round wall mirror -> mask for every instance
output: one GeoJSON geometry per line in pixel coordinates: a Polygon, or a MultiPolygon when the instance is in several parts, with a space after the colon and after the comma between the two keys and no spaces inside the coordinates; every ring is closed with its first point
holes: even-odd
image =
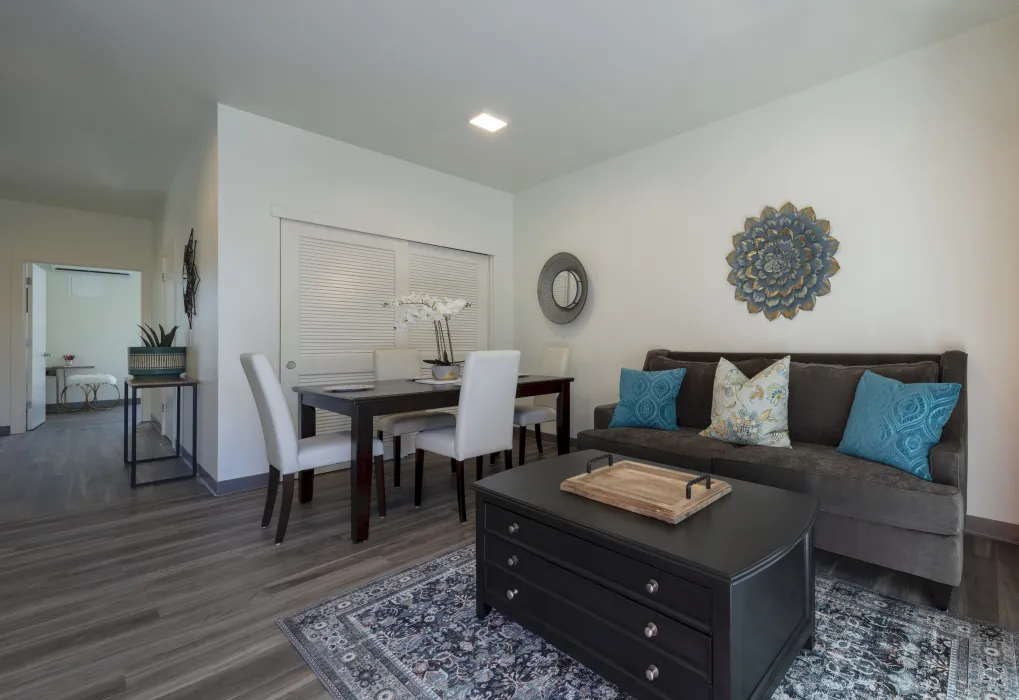
{"type": "Polygon", "coordinates": [[[579,301],[581,283],[577,274],[571,270],[564,270],[557,275],[553,281],[552,293],[553,299],[558,307],[566,309],[570,308],[579,301]]]}
{"type": "Polygon", "coordinates": [[[538,283],[538,298],[542,311],[549,320],[558,324],[566,324],[576,319],[582,310],[588,294],[588,282],[585,270],[578,259],[570,253],[558,253],[548,260],[540,273],[538,283]]]}

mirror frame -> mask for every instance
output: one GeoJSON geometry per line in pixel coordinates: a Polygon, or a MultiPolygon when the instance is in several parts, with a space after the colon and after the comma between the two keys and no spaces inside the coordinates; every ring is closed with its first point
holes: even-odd
{"type": "Polygon", "coordinates": [[[561,252],[550,257],[543,267],[538,277],[537,294],[540,307],[546,318],[556,324],[565,325],[575,320],[579,315],[585,306],[589,290],[589,282],[584,267],[576,257],[569,253],[561,252]],[[567,308],[560,307],[553,298],[553,284],[556,276],[565,270],[576,274],[580,284],[580,293],[575,303],[567,308]]]}

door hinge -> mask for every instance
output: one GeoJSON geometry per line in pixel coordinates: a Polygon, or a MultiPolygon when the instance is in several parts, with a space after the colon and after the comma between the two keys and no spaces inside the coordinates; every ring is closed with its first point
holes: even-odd
{"type": "Polygon", "coordinates": [[[33,280],[33,278],[29,277],[27,278],[26,279],[26,286],[32,286],[33,280]]]}
{"type": "Polygon", "coordinates": [[[33,401],[29,400],[27,402],[27,409],[31,410],[30,409],[32,408],[32,402],[33,401]]]}

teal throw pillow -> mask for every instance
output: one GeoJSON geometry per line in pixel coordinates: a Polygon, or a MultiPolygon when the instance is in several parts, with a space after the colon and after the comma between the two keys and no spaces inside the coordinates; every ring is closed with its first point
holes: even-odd
{"type": "Polygon", "coordinates": [[[950,417],[960,395],[961,385],[956,383],[915,383],[907,384],[867,371],[859,381],[847,426],[837,452],[878,462],[901,469],[930,482],[929,452],[940,440],[943,427],[950,417]]]}
{"type": "Polygon", "coordinates": [[[677,430],[676,399],[686,372],[684,368],[663,371],[641,371],[622,368],[620,378],[620,400],[613,414],[609,427],[636,427],[666,430],[677,430]]]}

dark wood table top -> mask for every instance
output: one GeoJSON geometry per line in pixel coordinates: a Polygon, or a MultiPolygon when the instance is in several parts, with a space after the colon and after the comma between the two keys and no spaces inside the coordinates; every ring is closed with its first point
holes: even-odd
{"type": "MultiPolygon", "coordinates": [[[[459,394],[461,387],[461,383],[433,384],[421,383],[411,379],[356,382],[332,382],[328,384],[292,387],[294,391],[300,394],[316,395],[351,403],[369,403],[399,398],[434,395],[438,393],[447,394],[459,394]],[[374,389],[354,392],[324,392],[325,387],[345,384],[346,383],[374,384],[374,389]]],[[[559,377],[531,374],[525,374],[518,378],[518,387],[555,383],[572,382],[573,377],[559,377]]]]}
{"type": "MultiPolygon", "coordinates": [[[[732,492],[679,524],[674,525],[636,514],[560,490],[561,481],[584,472],[590,459],[604,453],[597,450],[586,450],[527,464],[486,477],[472,485],[477,491],[520,504],[549,518],[592,530],[634,548],[716,576],[737,579],[753,571],[757,566],[785,553],[812,528],[818,511],[818,501],[812,496],[753,483],[724,478],[732,487],[732,492]]],[[[617,461],[631,458],[615,455],[617,461]]]]}

